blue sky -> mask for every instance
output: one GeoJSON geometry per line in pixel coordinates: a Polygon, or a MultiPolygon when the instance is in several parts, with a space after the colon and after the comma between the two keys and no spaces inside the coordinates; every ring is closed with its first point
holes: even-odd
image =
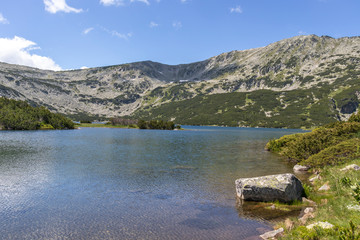
{"type": "Polygon", "coordinates": [[[25,65],[46,69],[77,69],[83,67],[93,67],[119,64],[138,61],[150,60],[168,64],[188,63],[202,60],[229,51],[261,47],[280,40],[298,35],[316,34],[335,37],[360,36],[360,0],[354,0],[160,0],[0,0],[0,61],[25,65]]]}

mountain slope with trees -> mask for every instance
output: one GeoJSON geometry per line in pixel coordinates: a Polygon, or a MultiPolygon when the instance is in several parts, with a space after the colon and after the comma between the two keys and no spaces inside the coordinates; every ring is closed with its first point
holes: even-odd
{"type": "Polygon", "coordinates": [[[27,103],[23,101],[18,101],[1,97],[0,100],[0,129],[7,130],[26,130],[49,129],[74,129],[74,123],[69,119],[65,117],[60,114],[56,114],[52,113],[44,107],[32,107],[27,103]]]}
{"type": "Polygon", "coordinates": [[[309,35],[290,38],[259,48],[225,53],[200,62],[173,66],[149,61],[132,63],[113,66],[57,72],[41,70],[27,67],[0,63],[0,96],[21,100],[46,107],[53,111],[72,116],[118,117],[129,116],[137,119],[174,121],[181,124],[208,124],[238,126],[285,127],[303,127],[310,128],[339,120],[345,120],[358,109],[360,96],[360,37],[346,37],[337,39],[326,36],[309,35]]]}

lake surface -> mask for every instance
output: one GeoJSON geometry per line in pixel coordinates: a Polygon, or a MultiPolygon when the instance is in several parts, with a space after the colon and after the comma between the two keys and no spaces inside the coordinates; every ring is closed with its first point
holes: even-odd
{"type": "Polygon", "coordinates": [[[237,178],[291,172],[291,166],[275,155],[264,150],[264,146],[269,139],[296,132],[295,130],[232,128],[210,127],[187,127],[187,131],[173,131],[85,128],[79,130],[57,131],[0,131],[0,239],[256,239],[258,234],[270,229],[269,223],[263,220],[260,216],[248,217],[237,207],[234,182],[237,178]]]}

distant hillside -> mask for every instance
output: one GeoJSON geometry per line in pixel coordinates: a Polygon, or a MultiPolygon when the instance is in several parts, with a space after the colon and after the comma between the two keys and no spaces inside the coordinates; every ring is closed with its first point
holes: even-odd
{"type": "Polygon", "coordinates": [[[348,37],[336,39],[326,36],[311,36],[299,36],[277,42],[261,48],[225,53],[200,62],[173,66],[148,61],[105,67],[60,72],[46,71],[20,66],[0,63],[0,95],[16,99],[27,100],[35,105],[43,105],[54,111],[70,115],[93,115],[110,117],[130,115],[137,118],[171,120],[183,124],[208,124],[240,126],[287,127],[312,127],[338,120],[345,120],[358,109],[360,93],[360,37],[348,37]]]}
{"type": "Polygon", "coordinates": [[[61,115],[52,113],[44,107],[32,107],[28,104],[26,102],[13,100],[0,97],[0,129],[7,130],[26,130],[49,129],[73,129],[74,125],[72,121],[61,115]]]}

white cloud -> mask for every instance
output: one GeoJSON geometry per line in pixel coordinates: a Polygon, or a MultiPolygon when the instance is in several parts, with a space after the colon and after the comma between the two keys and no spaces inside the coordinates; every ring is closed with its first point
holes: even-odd
{"type": "Polygon", "coordinates": [[[121,39],[127,40],[132,37],[133,34],[131,33],[123,34],[118,32],[114,30],[112,31],[111,32],[112,35],[117,37],[121,39]]]}
{"type": "Polygon", "coordinates": [[[88,67],[84,66],[79,69],[85,70],[83,69],[90,69],[88,67]]]}
{"type": "Polygon", "coordinates": [[[142,2],[146,4],[146,5],[150,5],[149,1],[147,0],[130,0],[130,2],[142,2]]]}
{"type": "Polygon", "coordinates": [[[1,12],[0,15],[0,23],[3,24],[9,24],[9,22],[2,14],[1,12]]]}
{"type": "Polygon", "coordinates": [[[186,3],[188,1],[186,0],[181,0],[181,3],[186,3]]]}
{"type": "Polygon", "coordinates": [[[100,3],[104,5],[105,6],[118,5],[116,6],[123,5],[124,5],[124,1],[122,0],[100,0],[100,3]]]}
{"type": "Polygon", "coordinates": [[[182,23],[179,21],[174,21],[172,24],[173,27],[178,30],[178,29],[182,28],[182,23]]]}
{"type": "Polygon", "coordinates": [[[149,28],[154,28],[159,26],[159,24],[155,22],[151,21],[149,25],[151,27],[149,28]]]}
{"type": "Polygon", "coordinates": [[[243,12],[241,7],[239,6],[234,7],[236,8],[230,8],[230,12],[233,13],[242,13],[243,12]]]}
{"type": "MultiPolygon", "coordinates": [[[[103,4],[105,6],[110,6],[114,5],[117,6],[121,6],[125,5],[125,0],[100,0],[100,4],[103,4]]],[[[147,4],[145,5],[150,5],[150,4],[149,0],[130,0],[130,3],[137,2],[141,2],[147,4]]]]}
{"type": "Polygon", "coordinates": [[[55,70],[61,70],[61,67],[54,62],[51,58],[37,55],[35,54],[31,54],[30,51],[35,49],[39,49],[36,43],[20,37],[15,36],[13,39],[4,38],[0,38],[0,61],[8,63],[28,66],[42,69],[55,70]]]}
{"type": "Polygon", "coordinates": [[[117,37],[121,39],[128,40],[133,36],[133,33],[129,32],[130,33],[120,33],[115,30],[110,30],[102,26],[100,26],[101,29],[111,35],[117,37]]]}
{"type": "Polygon", "coordinates": [[[85,35],[86,35],[95,29],[93,27],[89,27],[91,28],[88,28],[82,31],[84,32],[81,32],[85,35]]]}
{"type": "Polygon", "coordinates": [[[79,13],[83,11],[82,9],[78,9],[68,6],[65,0],[43,0],[45,5],[45,10],[49,12],[54,14],[61,11],[68,13],[72,12],[77,13],[79,13]]]}

